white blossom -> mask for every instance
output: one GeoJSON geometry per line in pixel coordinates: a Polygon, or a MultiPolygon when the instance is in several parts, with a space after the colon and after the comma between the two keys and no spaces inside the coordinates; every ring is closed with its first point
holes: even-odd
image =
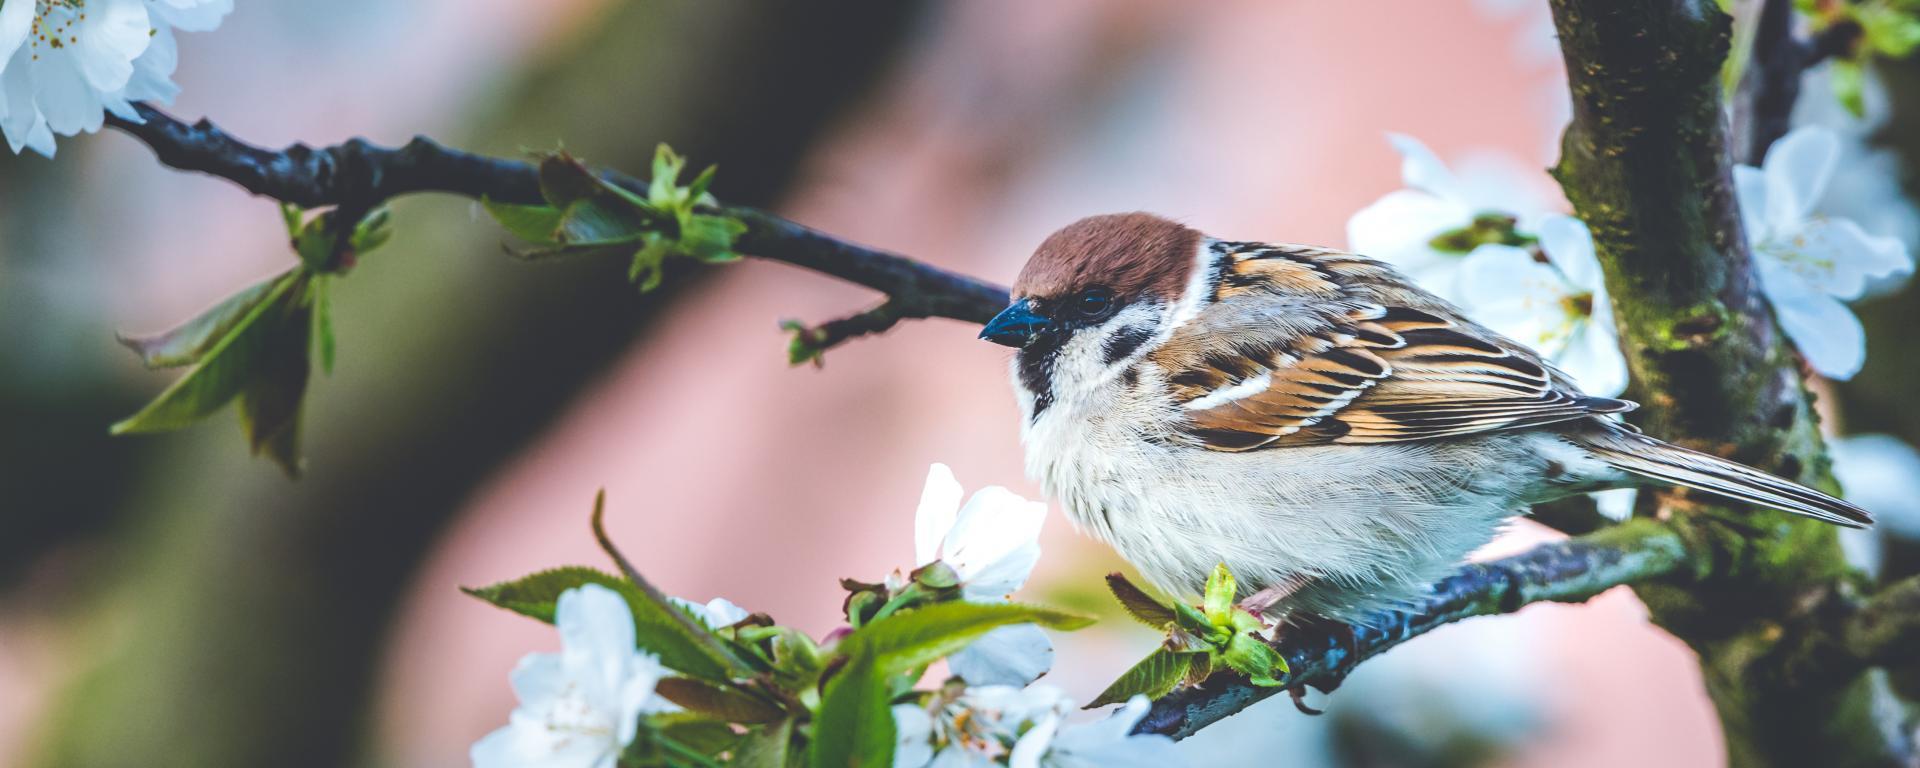
{"type": "Polygon", "coordinates": [[[1350,250],[1391,263],[1423,287],[1445,298],[1455,299],[1455,274],[1466,254],[1436,248],[1432,242],[1441,235],[1468,227],[1481,215],[1505,216],[1524,221],[1534,218],[1544,210],[1543,202],[1528,192],[1534,185],[1520,164],[1508,156],[1484,153],[1468,157],[1457,175],[1436,157],[1425,145],[1408,135],[1388,134],[1389,141],[1402,158],[1401,175],[1406,188],[1389,193],[1352,216],[1346,225],[1350,250]]]}
{"type": "Polygon", "coordinates": [[[1872,280],[1912,272],[1913,260],[1905,244],[1896,238],[1871,235],[1851,220],[1823,215],[1816,211],[1835,169],[1841,151],[1839,138],[1830,130],[1819,127],[1796,128],[1771,146],[1760,168],[1737,166],[1734,170],[1736,194],[1760,282],[1782,328],[1814,370],[1826,377],[1845,380],[1856,374],[1865,362],[1864,328],[1844,302],[1860,297],[1872,280]]]}
{"type": "MultiPolygon", "coordinates": [[[[1024,585],[1040,555],[1038,538],[1046,513],[1046,504],[1025,499],[1002,487],[992,486],[977,491],[962,505],[963,490],[947,465],[936,463],[931,467],[915,519],[916,564],[922,567],[939,560],[952,568],[959,577],[961,593],[966,600],[981,602],[1001,601],[1024,585]]],[[[1037,626],[1026,624],[994,629],[966,648],[948,658],[951,671],[973,685],[1027,685],[1051,668],[1054,653],[1050,640],[1037,626]]]]}
{"type": "Polygon", "coordinates": [[[204,31],[216,28],[232,7],[232,0],[0,0],[0,128],[15,153],[26,147],[51,157],[55,150],[55,136],[97,131],[102,125],[105,111],[138,122],[132,102],[145,100],[170,103],[179,88],[170,80],[178,59],[173,30],[204,31]]]}
{"type": "Polygon", "coordinates": [[[614,768],[619,752],[636,737],[639,717],[654,699],[654,688],[665,672],[655,656],[638,651],[632,613],[624,598],[612,590],[594,583],[563,592],[556,605],[555,625],[561,635],[561,652],[527,654],[514,669],[510,679],[520,703],[509,716],[509,724],[476,741],[469,753],[476,768],[527,766],[539,768],[614,768]]]}
{"type": "Polygon", "coordinates": [[[1874,527],[1867,529],[1841,531],[1841,542],[1850,560],[1871,574],[1879,574],[1882,540],[1887,537],[1920,542],[1920,453],[1899,438],[1888,435],[1872,434],[1838,438],[1830,442],[1833,473],[1841,485],[1844,498],[1872,512],[1877,520],[1874,527]]]}
{"type": "Polygon", "coordinates": [[[1131,735],[1131,730],[1150,708],[1145,696],[1136,696],[1108,718],[1091,723],[1066,723],[1066,718],[1075,711],[1075,705],[1060,689],[1038,684],[1024,689],[1007,686],[971,687],[955,701],[936,701],[931,712],[918,705],[898,705],[893,710],[899,739],[895,754],[894,768],[954,768],[1007,765],[1016,768],[1170,768],[1184,763],[1170,738],[1160,735],[1131,735]]]}
{"type": "Polygon", "coordinates": [[[1536,350],[1576,380],[1586,393],[1609,397],[1624,391],[1629,374],[1619,343],[1607,292],[1589,231],[1577,218],[1556,215],[1543,218],[1535,227],[1544,262],[1527,249],[1494,243],[1477,247],[1462,263],[1458,281],[1460,301],[1473,319],[1536,350]]]}
{"type": "Polygon", "coordinates": [[[719,629],[731,626],[748,617],[750,613],[745,609],[724,598],[717,597],[704,604],[697,603],[674,596],[672,600],[679,606],[693,615],[710,629],[719,629]]]}

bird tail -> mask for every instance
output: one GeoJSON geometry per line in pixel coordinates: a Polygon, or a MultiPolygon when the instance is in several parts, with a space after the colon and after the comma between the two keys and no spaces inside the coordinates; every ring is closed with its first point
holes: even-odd
{"type": "Polygon", "coordinates": [[[1874,523],[1870,513],[1860,507],[1803,485],[1712,455],[1669,444],[1609,423],[1605,428],[1580,433],[1574,438],[1599,459],[1618,469],[1654,480],[1708,492],[1743,502],[1768,507],[1851,528],[1864,528],[1874,523]]]}

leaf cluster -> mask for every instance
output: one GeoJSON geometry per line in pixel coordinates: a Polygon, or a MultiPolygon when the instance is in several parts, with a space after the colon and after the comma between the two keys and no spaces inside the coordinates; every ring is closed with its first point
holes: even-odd
{"type": "Polygon", "coordinates": [[[655,693],[682,708],[679,712],[644,716],[638,735],[620,757],[621,766],[750,766],[764,768],[891,765],[896,739],[891,706],[921,696],[912,689],[929,666],[998,627],[1030,623],[1061,630],[1083,628],[1091,619],[1047,608],[1007,603],[983,604],[959,601],[951,568],[922,568],[925,578],[899,584],[879,605],[854,598],[887,587],[849,581],[852,625],[823,643],[758,613],[727,627],[708,627],[690,611],[649,584],[607,538],[598,524],[603,507],[595,504],[595,535],[624,576],[585,566],[557,567],[506,582],[462,590],[493,605],[552,624],[561,593],[588,584],[600,584],[622,595],[633,613],[638,648],[654,655],[675,674],[662,680],[655,693]]]}
{"type": "Polygon", "coordinates": [[[685,186],[678,182],[687,162],[663,143],[657,147],[651,179],[645,197],[606,180],[563,151],[543,156],[538,168],[543,205],[515,205],[483,199],[483,206],[504,229],[533,247],[520,255],[536,259],[564,256],[625,255],[630,258],[629,278],[647,292],[660,285],[665,260],[673,255],[710,263],[738,260],[733,244],[747,227],[736,218],[710,212],[716,203],[708,191],[718,166],[709,166],[685,186]]]}
{"type": "Polygon", "coordinates": [[[1223,563],[1208,576],[1201,606],[1157,599],[1118,573],[1108,575],[1108,587],[1129,615],[1142,623],[1167,633],[1167,640],[1151,654],[1124,673],[1088,705],[1087,709],[1123,702],[1138,694],[1158,699],[1183,684],[1196,685],[1207,678],[1221,665],[1247,678],[1252,684],[1264,687],[1280,687],[1289,669],[1284,658],[1261,637],[1263,621],[1235,603],[1237,582],[1223,563]]]}
{"type": "Polygon", "coordinates": [[[307,219],[296,207],[282,206],[290,244],[300,258],[300,264],[237,293],[176,328],[155,335],[119,337],[149,368],[187,368],[187,372],[137,413],[111,426],[114,435],[171,431],[197,422],[238,401],[240,420],[254,454],[264,454],[293,476],[300,471],[299,430],[307,384],[315,360],[329,374],[336,360],[330,293],[332,280],[352,267],[357,256],[381,246],[391,235],[391,216],[384,206],[356,219],[350,228],[338,225],[337,209],[307,219]]]}

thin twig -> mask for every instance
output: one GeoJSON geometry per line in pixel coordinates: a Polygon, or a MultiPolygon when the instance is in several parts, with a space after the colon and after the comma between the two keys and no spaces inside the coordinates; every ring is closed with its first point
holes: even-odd
{"type": "MultiPolygon", "coordinates": [[[[370,208],[392,198],[413,193],[436,192],[524,205],[542,202],[535,167],[526,161],[488,157],[449,148],[422,136],[398,148],[381,147],[358,138],[319,150],[300,143],[281,150],[268,150],[240,140],[205,119],[190,125],[146,104],[136,104],[142,123],[109,116],[109,125],[149,145],[164,166],[226,178],[254,194],[310,208],[343,205],[370,208]]],[[[886,293],[901,318],[943,317],[983,324],[1008,303],[1008,292],[1002,287],[891,253],[838,239],[761,210],[739,206],[719,206],[715,212],[741,220],[748,227],[737,243],[742,251],[761,258],[789,263],[886,293]]],[[[602,173],[608,181],[644,193],[646,182],[613,172],[602,173]]]]}
{"type": "MultiPolygon", "coordinates": [[[[1349,625],[1320,624],[1282,633],[1275,647],[1286,657],[1290,670],[1287,685],[1309,685],[1321,690],[1334,690],[1361,662],[1441,626],[1471,617],[1510,613],[1536,602],[1581,602],[1616,586],[1691,576],[1689,553],[1681,536],[1663,524],[1638,519],[1589,536],[1541,545],[1523,554],[1466,567],[1434,586],[1431,595],[1407,611],[1386,610],[1370,620],[1349,625]]],[[[1231,672],[1221,672],[1197,687],[1178,691],[1159,700],[1134,730],[1183,738],[1284,689],[1255,686],[1231,672]]]]}

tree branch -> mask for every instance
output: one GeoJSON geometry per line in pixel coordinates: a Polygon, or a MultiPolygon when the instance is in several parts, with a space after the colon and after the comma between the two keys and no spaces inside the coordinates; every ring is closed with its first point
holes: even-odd
{"type": "MultiPolygon", "coordinates": [[[[343,205],[368,208],[392,198],[420,192],[437,192],[525,205],[541,202],[535,166],[525,161],[490,157],[448,148],[421,136],[398,148],[381,147],[358,138],[318,150],[299,143],[282,150],[265,149],[237,139],[205,119],[190,125],[146,104],[135,105],[144,122],[133,122],[109,115],[107,124],[149,145],[163,165],[227,179],[254,194],[310,208],[343,205]]],[[[767,212],[742,206],[720,206],[715,212],[741,220],[748,228],[737,244],[742,251],[762,258],[791,264],[885,292],[897,318],[944,317],[983,324],[1008,303],[1007,289],[895,254],[837,239],[767,212]]],[[[615,172],[602,172],[606,180],[644,194],[647,183],[615,172]]]]}
{"type": "MultiPolygon", "coordinates": [[[[1431,595],[1409,611],[1385,611],[1369,621],[1351,625],[1314,625],[1283,632],[1275,645],[1289,663],[1288,685],[1310,685],[1323,691],[1335,689],[1363,661],[1446,624],[1472,617],[1511,613],[1536,602],[1582,602],[1615,586],[1662,580],[1691,580],[1701,576],[1688,570],[1693,560],[1682,537],[1667,525],[1637,519],[1584,537],[1540,545],[1526,553],[1485,563],[1469,564],[1434,587],[1431,595]]],[[[1197,687],[1180,690],[1160,699],[1134,730],[1183,738],[1283,689],[1256,687],[1231,672],[1218,673],[1197,687]]]]}

